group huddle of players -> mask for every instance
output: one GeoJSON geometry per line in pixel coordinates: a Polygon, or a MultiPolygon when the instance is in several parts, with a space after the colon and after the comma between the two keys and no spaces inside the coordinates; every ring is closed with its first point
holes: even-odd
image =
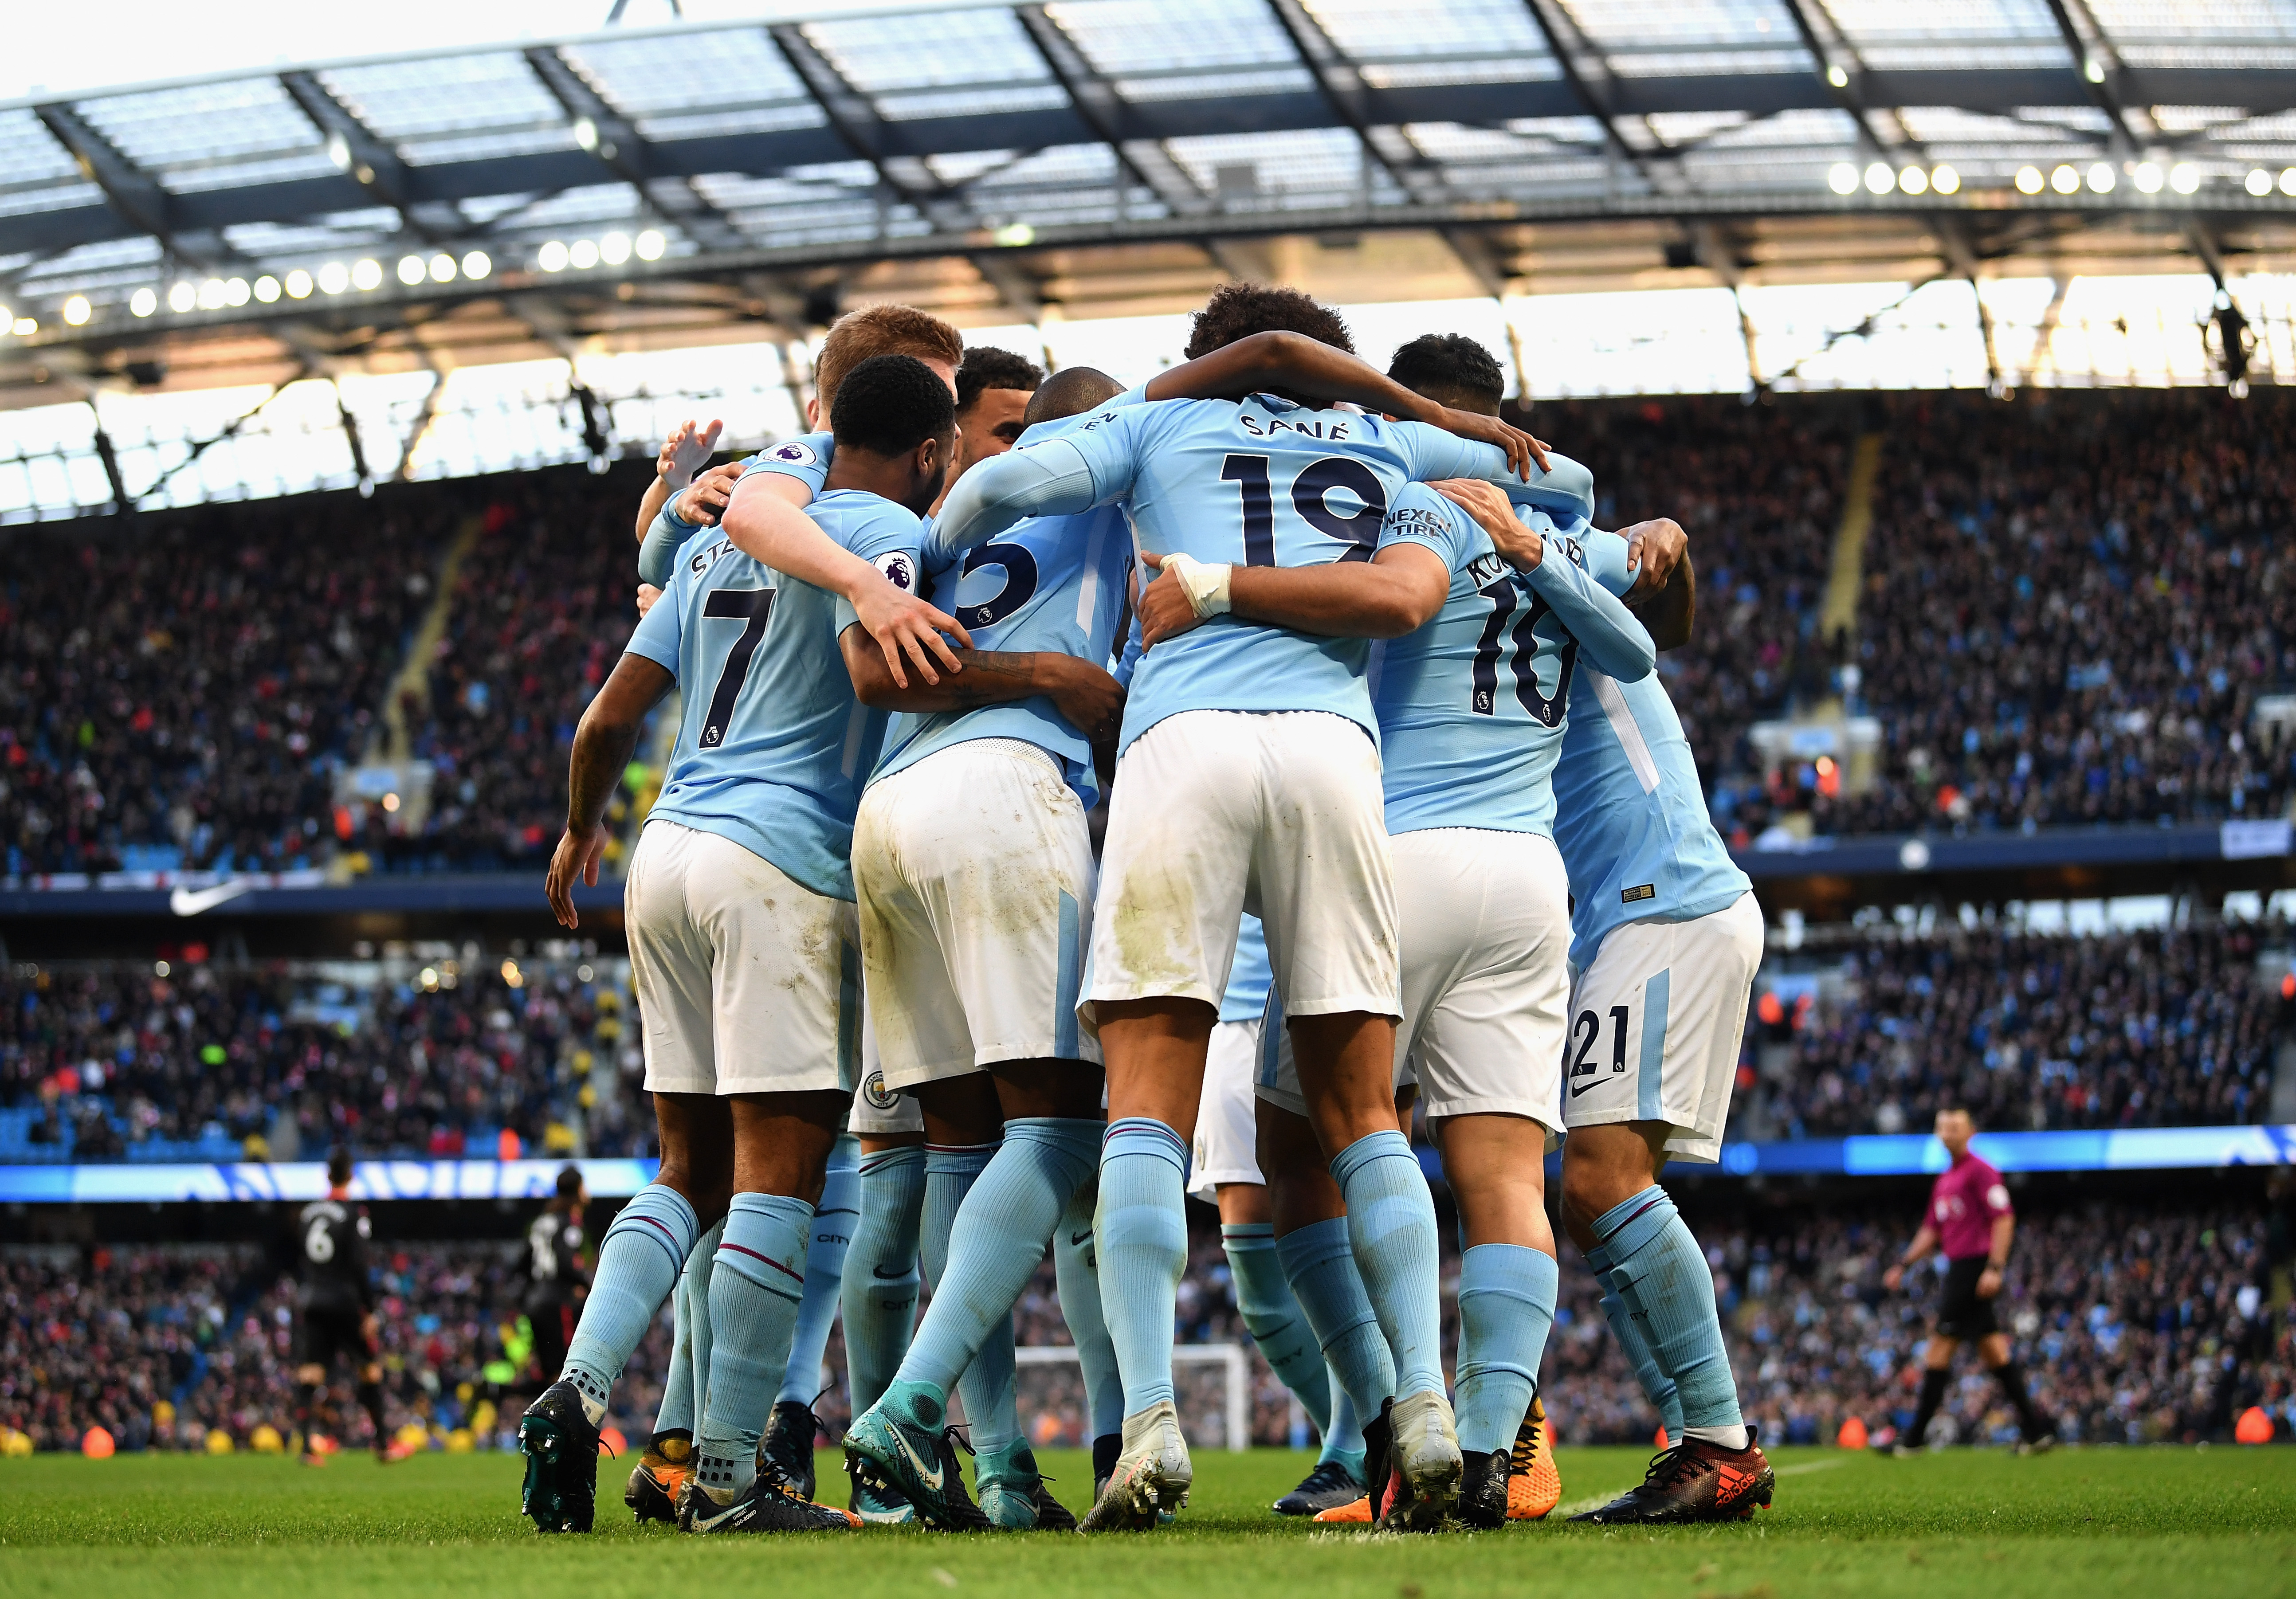
{"type": "Polygon", "coordinates": [[[1371,368],[1334,313],[1293,290],[1225,287],[1195,316],[1185,361],[1133,390],[1088,368],[1042,373],[907,307],[856,311],[831,329],[816,364],[811,434],[701,475],[717,430],[680,429],[639,516],[642,619],[575,736],[569,820],[547,885],[562,922],[608,841],[603,817],[654,705],[680,691],[675,750],[627,870],[624,913],[662,1162],[609,1228],[560,1374],[521,1422],[524,1512],[545,1532],[591,1528],[600,1423],[623,1364],[675,1292],[678,1357],[628,1502],[697,1534],[917,1521],[936,1528],[1152,1528],[1185,1505],[1193,1473],[1174,1399],[1172,1349],[1190,1187],[1216,1200],[1243,1320],[1323,1435],[1317,1468],[1277,1509],[1423,1531],[1546,1514],[1560,1495],[1535,1388],[1559,1288],[1544,1160],[1562,1142],[1562,1213],[1670,1440],[1638,1486],[1582,1520],[1741,1521],[1771,1498],[1773,1472],[1740,1413],[1704,1255],[1655,1177],[1667,1159],[1717,1159],[1763,925],[1752,893],[1711,826],[1681,726],[1652,668],[1693,628],[1693,568],[1675,522],[1598,530],[1588,470],[1500,420],[1501,370],[1472,340],[1431,334],[1371,368]],[[1048,1492],[1015,1413],[1012,1310],[1050,1247],[1092,1414],[1096,1481],[1080,1521],[1048,1492]],[[830,1319],[841,1310],[850,1369],[849,1511],[815,1502],[812,1398],[830,1319]],[[1415,1103],[1439,1151],[1461,1228],[1456,1405],[1444,1380],[1437,1213],[1408,1135],[1415,1103]],[[977,1466],[968,1492],[949,1414],[958,1395],[977,1466]]]}

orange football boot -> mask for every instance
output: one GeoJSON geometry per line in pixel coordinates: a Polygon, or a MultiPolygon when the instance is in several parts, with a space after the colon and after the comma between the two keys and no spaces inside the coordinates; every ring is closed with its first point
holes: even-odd
{"type": "Polygon", "coordinates": [[[1562,1490],[1559,1471],[1554,1460],[1552,1433],[1540,1399],[1535,1397],[1517,1435],[1510,1457],[1507,1520],[1538,1520],[1547,1515],[1560,1501],[1562,1490]]]}

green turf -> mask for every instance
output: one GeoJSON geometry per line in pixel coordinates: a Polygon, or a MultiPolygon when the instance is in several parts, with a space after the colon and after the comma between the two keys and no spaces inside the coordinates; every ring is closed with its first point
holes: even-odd
{"type": "MultiPolygon", "coordinates": [[[[1560,1517],[1495,1534],[1410,1538],[1314,1528],[1274,1518],[1261,1507],[1304,1472],[1310,1457],[1277,1451],[1201,1455],[1193,1505],[1171,1529],[1092,1539],[1054,1534],[952,1537],[894,1529],[849,1535],[692,1540],[660,1526],[636,1529],[619,1504],[620,1468],[603,1471],[600,1535],[539,1539],[516,1514],[516,1457],[427,1456],[386,1471],[355,1455],[315,1472],[275,1456],[0,1460],[0,1594],[83,1590],[143,1599],[233,1592],[278,1599],[455,1589],[504,1595],[709,1592],[690,1585],[717,1578],[776,1599],[805,1595],[1108,1595],[1197,1599],[1311,1594],[1317,1599],[1527,1599],[1541,1589],[1581,1595],[1667,1593],[1695,1598],[1956,1591],[1969,1596],[2130,1593],[2251,1596],[2296,1593],[2296,1449],[2068,1449],[2038,1460],[1957,1450],[1908,1463],[1820,1449],[1780,1449],[1777,1504],[1750,1525],[1640,1533],[1565,1526],[1560,1517]]],[[[1564,1512],[1624,1488],[1638,1477],[1644,1456],[1632,1450],[1563,1449],[1564,1512]]],[[[1082,1456],[1054,1454],[1045,1459],[1067,1502],[1079,1503],[1090,1468],[1082,1456]]],[[[823,1454],[824,1477],[842,1496],[834,1455],[823,1454]]]]}

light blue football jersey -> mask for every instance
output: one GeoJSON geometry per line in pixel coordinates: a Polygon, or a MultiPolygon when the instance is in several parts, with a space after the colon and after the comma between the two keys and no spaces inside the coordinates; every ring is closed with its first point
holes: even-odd
{"type": "MultiPolygon", "coordinates": [[[[888,718],[857,701],[838,641],[853,613],[839,596],[778,573],[718,537],[696,543],[683,554],[662,597],[638,625],[627,648],[672,670],[681,688],[681,721],[663,790],[650,815],[729,838],[818,894],[850,901],[855,898],[849,860],[853,822],[862,787],[879,754],[888,718]]],[[[914,582],[922,525],[914,514],[875,495],[838,489],[816,498],[810,513],[830,537],[906,586],[914,582]]]]}
{"type": "Polygon", "coordinates": [[[1272,983],[1272,968],[1263,927],[1259,918],[1245,914],[1242,919],[1228,982],[1219,1007],[1218,1019],[1221,1022],[1249,1022],[1260,1021],[1266,1013],[1272,983]]]}
{"type": "Polygon", "coordinates": [[[1637,920],[1685,921],[1726,908],[1751,888],[1712,824],[1685,734],[1657,674],[1627,684],[1582,665],[1572,683],[1561,758],[1552,779],[1558,806],[1554,836],[1569,874],[1573,900],[1571,963],[1583,971],[1610,931],[1637,920]]]}
{"type": "Polygon", "coordinates": [[[1577,516],[1561,529],[1545,510],[1524,508],[1521,519],[1546,537],[1546,553],[1534,573],[1519,574],[1466,512],[1422,484],[1406,485],[1389,514],[1381,545],[1420,542],[1443,559],[1453,573],[1450,590],[1438,615],[1413,633],[1387,642],[1374,678],[1374,701],[1381,731],[1387,828],[1391,835],[1443,826],[1553,834],[1556,803],[1551,780],[1561,749],[1570,685],[1582,658],[1626,679],[1647,676],[1655,658],[1648,633],[1616,597],[1633,583],[1624,538],[1592,530],[1577,516]]]}
{"type": "MultiPolygon", "coordinates": [[[[1128,617],[1132,540],[1119,508],[1104,505],[1078,515],[1026,519],[988,543],[957,553],[939,545],[928,518],[922,548],[926,598],[964,625],[979,651],[1058,652],[1105,666],[1128,617]]],[[[1041,697],[964,711],[895,714],[873,780],[892,775],[947,747],[980,738],[1016,738],[1047,750],[1086,808],[1097,802],[1099,790],[1087,739],[1058,714],[1049,698],[1041,697]]],[[[753,459],[751,470],[795,477],[817,491],[833,458],[833,440],[826,434],[790,441],[753,459]]],[[[1094,412],[1031,426],[1019,442],[1029,443],[1069,432],[1094,412]]]]}
{"type": "MultiPolygon", "coordinates": [[[[1185,554],[1207,562],[1303,566],[1371,558],[1389,508],[1406,482],[1451,478],[1488,479],[1520,496],[1527,487],[1508,474],[1503,452],[1416,422],[1393,422],[1349,410],[1319,410],[1259,394],[1244,401],[1171,401],[1098,410],[1075,430],[1035,449],[1075,448],[1089,472],[1092,504],[1126,504],[1141,551],[1185,554]]],[[[1259,711],[1324,710],[1353,719],[1376,739],[1377,726],[1364,679],[1369,641],[1316,636],[1227,615],[1159,644],[1143,658],[1131,686],[1122,732],[1124,746],[1169,715],[1202,709],[1259,711]]]]}
{"type": "MultiPolygon", "coordinates": [[[[680,497],[673,495],[656,516],[640,546],[638,570],[641,582],[665,588],[680,549],[703,525],[686,521],[674,513],[680,497]]],[[[816,495],[821,492],[828,470],[833,436],[824,430],[788,440],[762,450],[742,462],[742,478],[764,464],[803,478],[816,495]]]]}

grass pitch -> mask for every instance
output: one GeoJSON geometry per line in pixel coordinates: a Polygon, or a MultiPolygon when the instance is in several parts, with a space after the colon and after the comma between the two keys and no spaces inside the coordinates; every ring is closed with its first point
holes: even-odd
{"type": "MultiPolygon", "coordinates": [[[[775,1599],[1036,1595],[1153,1599],[1521,1599],[1543,1588],[1580,1596],[1667,1593],[1700,1599],[1956,1592],[1969,1595],[2182,1594],[2296,1595],[2296,1449],[2067,1449],[2036,1460],[1957,1449],[1909,1463],[1823,1449],[1779,1449],[1776,1505],[1746,1526],[1628,1531],[1565,1526],[1562,1513],[1598,1502],[1640,1478],[1642,1451],[1587,1448],[1559,1450],[1564,1504],[1550,1521],[1489,1534],[1408,1537],[1323,1529],[1277,1519],[1263,1508],[1312,1464],[1304,1453],[1201,1454],[1193,1505],[1177,1526],[1152,1534],[945,1536],[910,1530],[703,1540],[631,1524],[618,1498],[627,1469],[602,1462],[600,1533],[541,1539],[517,1516],[517,1457],[430,1455],[387,1471],[354,1454],[318,1472],[277,1457],[121,1456],[103,1463],[54,1456],[0,1463],[0,1595],[84,1592],[162,1599],[203,1595],[321,1595],[468,1591],[503,1596],[704,1592],[714,1583],[775,1599]]],[[[1080,1509],[1090,1471],[1082,1455],[1046,1456],[1063,1499],[1080,1509]]],[[[842,1500],[840,1457],[823,1452],[822,1480],[842,1500]]]]}

